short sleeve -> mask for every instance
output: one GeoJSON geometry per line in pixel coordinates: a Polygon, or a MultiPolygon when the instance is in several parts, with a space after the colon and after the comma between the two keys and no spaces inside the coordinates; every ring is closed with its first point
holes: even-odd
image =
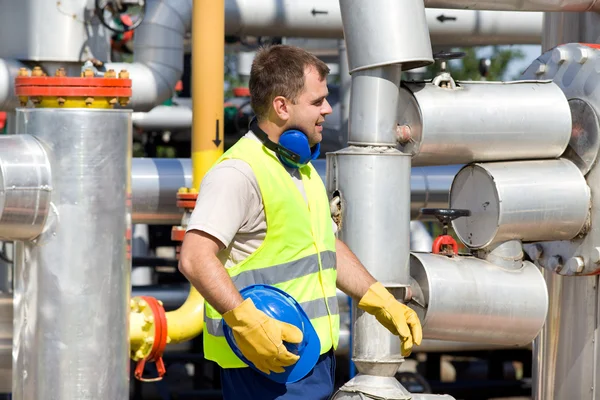
{"type": "Polygon", "coordinates": [[[228,247],[241,227],[247,222],[250,214],[254,207],[257,198],[256,191],[255,176],[248,176],[248,170],[251,174],[251,168],[245,163],[246,168],[236,168],[240,160],[225,160],[208,172],[202,181],[195,207],[188,223],[187,231],[194,230],[199,230],[207,233],[221,241],[224,246],[228,247]]]}

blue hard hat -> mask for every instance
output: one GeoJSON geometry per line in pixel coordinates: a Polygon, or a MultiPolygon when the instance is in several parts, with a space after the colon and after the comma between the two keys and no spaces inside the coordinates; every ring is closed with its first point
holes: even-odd
{"type": "Polygon", "coordinates": [[[285,372],[266,374],[259,370],[248,360],[243,356],[236,343],[230,328],[223,319],[223,328],[225,337],[232,351],[249,366],[261,374],[276,382],[284,384],[295,382],[305,377],[314,367],[320,355],[320,340],[310,320],[300,305],[292,296],[273,286],[257,284],[246,287],[240,291],[243,298],[252,300],[257,309],[263,312],[268,316],[277,320],[291,324],[299,328],[303,335],[303,341],[298,344],[283,342],[287,349],[292,353],[301,356],[295,364],[284,368],[285,372]]]}

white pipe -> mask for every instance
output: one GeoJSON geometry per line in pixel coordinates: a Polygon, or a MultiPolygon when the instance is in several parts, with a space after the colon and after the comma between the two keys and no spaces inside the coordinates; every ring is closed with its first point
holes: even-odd
{"type": "Polygon", "coordinates": [[[192,108],[185,106],[168,106],[160,105],[147,112],[133,112],[132,119],[134,127],[147,131],[153,131],[167,130],[174,131],[190,129],[192,122],[192,108]]]}
{"type": "Polygon", "coordinates": [[[106,69],[114,69],[118,71],[122,69],[128,70],[133,81],[132,91],[133,95],[129,106],[139,111],[146,111],[170,98],[173,94],[175,85],[180,78],[183,71],[184,39],[187,32],[191,29],[192,5],[192,0],[148,0],[146,13],[143,23],[136,29],[134,43],[134,63],[106,63],[106,69]]]}
{"type": "MultiPolygon", "coordinates": [[[[226,0],[226,35],[278,36],[336,38],[343,38],[341,18],[338,0],[301,1],[293,0],[226,0]]],[[[426,9],[426,15],[433,45],[537,44],[541,42],[542,13],[487,12],[467,10],[426,9]]]]}
{"type": "Polygon", "coordinates": [[[5,59],[0,59],[0,111],[14,111],[14,109],[20,105],[18,99],[15,95],[15,88],[14,83],[20,68],[27,67],[17,60],[5,59]]]}
{"type": "Polygon", "coordinates": [[[460,9],[489,10],[524,11],[569,11],[571,12],[600,11],[600,1],[594,0],[484,0],[480,1],[472,0],[424,0],[425,6],[431,8],[435,7],[440,8],[460,9]]]}

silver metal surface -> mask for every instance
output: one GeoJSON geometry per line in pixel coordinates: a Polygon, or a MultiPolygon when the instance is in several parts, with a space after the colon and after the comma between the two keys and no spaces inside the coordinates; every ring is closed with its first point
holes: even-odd
{"type": "Polygon", "coordinates": [[[405,388],[393,377],[384,377],[359,374],[352,379],[340,388],[333,396],[331,400],[364,400],[375,399],[398,400],[453,400],[453,396],[445,395],[423,394],[415,394],[411,393],[405,388]]]}
{"type": "Polygon", "coordinates": [[[82,61],[96,57],[101,60],[106,60],[110,58],[109,32],[94,15],[92,9],[86,9],[89,0],[48,1],[30,0],[13,1],[9,0],[1,0],[0,5],[0,57],[24,60],[69,62],[74,61],[82,61]]]}
{"type": "MultiPolygon", "coordinates": [[[[177,208],[175,196],[179,188],[191,186],[191,159],[154,159],[134,158],[132,162],[132,223],[173,225],[181,222],[182,214],[181,209],[177,208]]],[[[424,216],[420,213],[421,208],[448,208],[450,186],[455,175],[462,168],[461,164],[450,166],[414,167],[411,171],[411,219],[432,220],[432,216],[424,216]]],[[[326,159],[320,159],[312,162],[324,183],[326,180],[326,159]]]]}
{"type": "Polygon", "coordinates": [[[548,240],[569,240],[586,231],[589,227],[590,189],[578,168],[571,161],[564,159],[550,160],[522,161],[473,164],[464,167],[456,176],[452,184],[450,194],[450,208],[471,210],[471,216],[453,220],[452,225],[459,239],[469,248],[483,248],[495,243],[516,239],[525,242],[548,240]]]}
{"type": "Polygon", "coordinates": [[[576,12],[593,11],[600,11],[600,4],[595,0],[425,0],[425,7],[434,7],[456,9],[502,10],[515,11],[572,11],[576,12]]]}
{"type": "Polygon", "coordinates": [[[179,224],[183,215],[183,211],[176,206],[176,195],[179,188],[184,187],[190,187],[192,176],[190,159],[133,158],[131,171],[132,203],[132,221],[136,224],[142,223],[147,224],[179,224]]]}
{"type": "Polygon", "coordinates": [[[12,391],[12,347],[13,325],[13,299],[11,294],[3,293],[0,296],[0,393],[8,393],[12,391]]]}
{"type": "Polygon", "coordinates": [[[18,109],[17,114],[17,132],[35,135],[46,147],[51,163],[53,186],[51,210],[43,233],[33,242],[18,242],[15,254],[15,315],[13,357],[13,400],[55,400],[74,399],[89,400],[126,399],[129,393],[128,322],[131,265],[127,253],[127,231],[131,228],[127,197],[130,190],[131,112],[126,110],[32,109],[18,109]]]}
{"type": "Polygon", "coordinates": [[[422,0],[405,0],[401,2],[393,0],[380,0],[376,2],[365,2],[361,0],[340,0],[340,5],[344,35],[346,42],[350,73],[360,69],[367,69],[396,64],[402,64],[402,70],[408,70],[433,63],[430,39],[422,0]]]}
{"type": "Polygon", "coordinates": [[[569,101],[572,117],[572,132],[569,144],[565,152],[562,156],[574,162],[584,175],[588,173],[595,163],[600,145],[599,134],[600,128],[597,115],[591,106],[581,99],[571,99],[569,101]]]}
{"type": "Polygon", "coordinates": [[[524,262],[520,269],[505,269],[476,258],[459,256],[451,257],[426,253],[411,253],[411,275],[415,281],[414,292],[419,304],[424,304],[426,308],[410,303],[422,321],[424,337],[434,339],[508,345],[524,345],[530,343],[536,336],[544,324],[548,307],[548,296],[544,279],[536,266],[529,262],[524,262]]]}
{"type": "Polygon", "coordinates": [[[567,99],[557,85],[551,82],[533,82],[459,82],[456,89],[441,88],[432,83],[403,83],[399,103],[398,124],[410,126],[411,141],[401,145],[402,151],[414,154],[413,166],[455,164],[482,161],[556,158],[563,153],[571,136],[571,115],[567,99]]]}
{"type": "Polygon", "coordinates": [[[137,111],[148,111],[173,96],[175,86],[183,71],[184,41],[186,34],[191,27],[192,11],[192,0],[146,0],[146,11],[143,23],[135,30],[134,47],[134,63],[109,63],[105,65],[106,69],[113,69],[117,71],[124,69],[130,71],[133,95],[129,107],[133,107],[137,111]]]}
{"type": "Polygon", "coordinates": [[[4,240],[32,240],[41,233],[48,214],[52,189],[52,180],[49,161],[45,150],[40,142],[30,135],[8,135],[0,137],[0,238],[4,240]]]}
{"type": "Polygon", "coordinates": [[[521,269],[524,256],[522,242],[519,240],[510,240],[505,242],[495,243],[488,247],[474,251],[474,255],[480,259],[484,259],[493,264],[506,269],[521,269]]]}
{"type": "Polygon", "coordinates": [[[408,266],[409,248],[410,194],[410,157],[394,149],[350,147],[327,155],[327,184],[329,195],[338,190],[341,195],[342,225],[339,236],[352,250],[375,278],[387,286],[405,286],[410,284],[408,266]]]}
{"type": "MultiPolygon", "coordinates": [[[[339,0],[300,1],[292,0],[225,0],[225,27],[227,35],[238,36],[266,36],[314,38],[342,38],[343,34],[340,11],[339,0]],[[321,13],[313,13],[314,10],[321,13]]],[[[543,13],[463,10],[426,9],[425,13],[431,39],[433,45],[470,45],[515,44],[539,44],[541,39],[543,13]],[[442,14],[457,19],[449,21],[436,19],[442,14]]]]}
{"type": "MultiPolygon", "coordinates": [[[[543,19],[542,51],[545,52],[555,47],[568,43],[596,43],[600,42],[600,15],[596,12],[588,12],[584,13],[578,12],[545,12],[543,19]]],[[[598,1],[594,6],[599,6],[598,1]]]]}
{"type": "MultiPolygon", "coordinates": [[[[26,66],[17,60],[7,59],[0,59],[0,111],[8,112],[10,114],[14,114],[14,109],[19,106],[20,103],[18,98],[15,94],[15,79],[18,75],[20,68],[25,68],[26,66]]],[[[7,132],[11,134],[10,129],[14,118],[11,118],[11,115],[7,115],[7,132]]]]}
{"type": "Polygon", "coordinates": [[[395,146],[397,142],[397,137],[396,133],[399,91],[402,70],[400,65],[396,64],[377,68],[354,71],[352,75],[352,84],[351,89],[348,145],[380,145],[395,146]]]}
{"type": "MultiPolygon", "coordinates": [[[[600,51],[584,45],[575,43],[559,46],[545,53],[532,63],[524,73],[523,78],[529,79],[536,74],[545,79],[552,79],[563,91],[572,104],[583,106],[582,116],[574,115],[574,121],[581,121],[581,125],[577,124],[573,126],[573,137],[581,135],[582,131],[593,130],[598,121],[593,121],[593,115],[600,116],[600,70],[597,65],[600,61],[600,51]]],[[[539,265],[562,275],[575,275],[594,274],[600,271],[600,259],[596,256],[597,250],[600,245],[600,220],[596,211],[600,208],[600,170],[596,161],[586,176],[587,183],[591,191],[591,214],[590,229],[587,235],[568,241],[562,241],[538,243],[539,249],[539,256],[536,261],[539,265]],[[578,260],[568,261],[576,257],[580,257],[584,264],[583,268],[566,268],[567,264],[577,267],[578,260]]],[[[581,25],[582,38],[588,38],[592,27],[588,25],[581,25]]],[[[570,153],[572,155],[578,153],[575,151],[570,153]]],[[[574,111],[582,108],[576,107],[574,111]]],[[[569,156],[568,151],[564,156],[569,156]]]]}
{"type": "Polygon", "coordinates": [[[533,398],[537,400],[598,399],[597,379],[598,357],[597,332],[599,328],[598,321],[598,277],[564,277],[544,269],[543,273],[547,283],[550,301],[547,321],[539,336],[535,340],[533,346],[533,398]]]}

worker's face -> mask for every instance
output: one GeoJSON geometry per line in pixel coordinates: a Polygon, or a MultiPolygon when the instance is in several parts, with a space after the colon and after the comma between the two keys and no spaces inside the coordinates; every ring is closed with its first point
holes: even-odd
{"type": "Polygon", "coordinates": [[[332,113],[332,109],[326,98],[328,95],[328,91],[326,79],[321,79],[317,70],[313,67],[308,67],[305,71],[305,76],[304,89],[297,99],[295,103],[290,105],[290,115],[289,126],[300,130],[307,135],[311,147],[322,140],[323,123],[326,116],[332,113]]]}

